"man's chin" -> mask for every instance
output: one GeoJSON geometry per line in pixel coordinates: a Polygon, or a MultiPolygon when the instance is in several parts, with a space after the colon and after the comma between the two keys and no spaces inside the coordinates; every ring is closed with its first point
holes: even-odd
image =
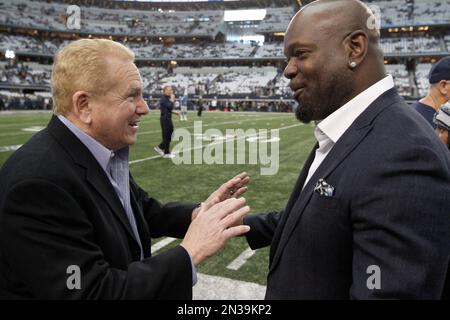
{"type": "Polygon", "coordinates": [[[298,106],[295,113],[296,118],[301,122],[307,124],[311,122],[313,120],[311,115],[307,112],[305,112],[304,107],[302,107],[298,106]]]}
{"type": "Polygon", "coordinates": [[[129,137],[125,140],[127,141],[123,141],[126,146],[130,146],[136,143],[137,141],[137,137],[129,137]]]}

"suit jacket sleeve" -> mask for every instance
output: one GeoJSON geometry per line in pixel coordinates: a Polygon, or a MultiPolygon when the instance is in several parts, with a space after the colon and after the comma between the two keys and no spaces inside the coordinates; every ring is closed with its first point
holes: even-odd
{"type": "MultiPolygon", "coordinates": [[[[8,256],[8,260],[16,273],[31,291],[29,296],[45,299],[192,299],[192,273],[189,255],[180,245],[154,257],[130,263],[126,270],[111,267],[105,259],[94,235],[93,226],[89,218],[89,212],[71,196],[71,191],[64,189],[52,182],[42,179],[27,179],[19,182],[12,186],[5,195],[1,227],[1,238],[4,242],[2,255],[8,256]],[[67,285],[71,274],[67,272],[67,268],[74,265],[80,268],[81,289],[70,290],[67,285]]],[[[171,211],[161,209],[161,214],[171,211]]],[[[150,218],[155,221],[162,218],[150,218]]],[[[181,232],[183,228],[179,227],[177,231],[181,232]]],[[[170,222],[169,227],[174,224],[170,222]]]]}
{"type": "Polygon", "coordinates": [[[168,203],[163,205],[155,199],[151,197],[135,183],[133,179],[130,176],[130,181],[131,187],[135,192],[137,196],[137,201],[142,207],[145,219],[149,227],[152,238],[157,238],[162,236],[166,236],[178,238],[183,238],[190,224],[193,210],[199,205],[197,204],[189,204],[174,202],[168,203]]]}
{"type": "Polygon", "coordinates": [[[280,212],[272,212],[267,214],[255,215],[248,216],[244,218],[244,224],[249,225],[251,229],[245,236],[249,245],[252,249],[256,249],[271,245],[273,236],[278,225],[280,219],[284,211],[280,212]]]}
{"type": "Polygon", "coordinates": [[[391,150],[391,154],[384,154],[382,161],[378,161],[371,170],[357,174],[359,178],[354,180],[353,190],[355,194],[351,201],[351,216],[353,227],[353,284],[350,291],[351,298],[356,299],[394,298],[399,299],[440,299],[449,258],[450,216],[448,208],[450,189],[448,172],[442,166],[444,155],[440,155],[425,146],[420,146],[407,153],[402,150],[391,150]],[[376,287],[376,272],[371,266],[379,267],[379,287],[376,287]]]}

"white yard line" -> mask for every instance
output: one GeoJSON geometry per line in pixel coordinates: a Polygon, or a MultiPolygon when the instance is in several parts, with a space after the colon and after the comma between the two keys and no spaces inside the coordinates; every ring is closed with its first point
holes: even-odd
{"type": "MultiPolygon", "coordinates": [[[[0,133],[0,136],[9,136],[26,135],[30,135],[30,134],[32,135],[36,133],[36,131],[32,132],[33,131],[22,131],[20,132],[12,132],[0,133]]],[[[22,130],[21,128],[20,130],[22,130]]]]}
{"type": "Polygon", "coordinates": [[[151,252],[152,254],[158,251],[164,247],[168,245],[174,241],[178,239],[175,238],[167,237],[162,240],[159,241],[151,246],[151,252]]]}
{"type": "MultiPolygon", "coordinates": [[[[217,126],[227,124],[236,124],[236,120],[232,121],[220,122],[214,122],[206,124],[202,123],[202,127],[206,127],[217,126]]],[[[273,120],[283,118],[281,117],[273,117],[267,118],[269,117],[261,117],[263,118],[256,119],[252,119],[240,120],[239,124],[246,121],[250,121],[269,120],[267,119],[273,120]]],[[[138,135],[141,135],[155,133],[161,132],[160,128],[159,130],[155,130],[149,131],[138,132],[138,135]]],[[[194,125],[190,126],[180,127],[174,128],[177,129],[185,129],[194,128],[194,125]]],[[[201,119],[197,119],[193,121],[202,121],[201,119]]]]}
{"type": "MultiPolygon", "coordinates": [[[[193,288],[193,300],[200,300],[260,300],[264,299],[266,287],[255,283],[242,281],[218,276],[214,276],[198,273],[197,274],[197,283],[193,288]]],[[[177,239],[168,237],[159,241],[150,247],[153,254],[177,239]]]]}
{"type": "Polygon", "coordinates": [[[163,156],[159,155],[157,155],[153,156],[144,158],[131,161],[129,161],[130,166],[132,164],[143,162],[148,160],[152,160],[157,158],[161,158],[163,156]]]}
{"type": "Polygon", "coordinates": [[[240,269],[240,267],[246,263],[249,258],[253,256],[256,251],[251,249],[252,248],[248,248],[244,251],[226,267],[227,269],[236,270],[240,269]]]}
{"type": "MultiPolygon", "coordinates": [[[[207,144],[202,144],[202,146],[199,146],[186,149],[183,149],[184,153],[186,151],[190,151],[206,147],[207,145],[211,146],[212,145],[221,144],[227,141],[242,139],[258,135],[259,134],[256,134],[247,136],[239,137],[234,137],[230,139],[227,139],[207,144]]],[[[153,156],[140,159],[133,160],[128,162],[131,165],[137,163],[143,162],[149,160],[151,160],[163,157],[160,155],[157,155],[153,156]]],[[[296,124],[279,128],[275,128],[279,130],[284,130],[303,125],[304,124],[297,123],[299,124],[296,124]]]]}
{"type": "MultiPolygon", "coordinates": [[[[290,115],[285,115],[276,117],[272,117],[257,115],[262,118],[240,120],[240,122],[248,121],[271,120],[280,119],[286,117],[290,117],[293,115],[289,114],[290,115]]],[[[9,136],[24,135],[28,134],[29,135],[31,131],[21,131],[19,132],[12,132],[0,133],[0,136],[9,136]]],[[[217,126],[227,124],[235,124],[237,121],[228,121],[224,122],[220,122],[216,123],[214,122],[207,124],[202,124],[202,127],[206,127],[217,126]]],[[[138,136],[141,135],[145,135],[149,134],[158,133],[162,131],[160,129],[156,130],[138,132],[138,136]]],[[[16,126],[19,124],[0,124],[0,127],[5,126],[16,126]]],[[[179,127],[181,129],[185,129],[194,128],[194,125],[191,126],[179,127]]],[[[19,130],[27,129],[27,126],[30,126],[31,124],[24,127],[23,124],[19,130]]],[[[147,121],[151,119],[145,119],[140,122],[147,123],[152,121],[147,121]]],[[[159,126],[159,122],[155,121],[155,125],[159,126]]],[[[202,121],[201,119],[197,119],[193,121],[202,121]]],[[[241,116],[246,116],[245,114],[241,116]]],[[[36,131],[31,132],[32,133],[36,131]]]]}
{"type": "Polygon", "coordinates": [[[3,152],[14,151],[20,148],[23,145],[12,145],[10,146],[0,146],[0,152],[3,152]]]}
{"type": "Polygon", "coordinates": [[[222,277],[197,273],[198,280],[197,283],[193,288],[193,300],[263,300],[266,290],[265,286],[250,282],[246,282],[222,277]]]}

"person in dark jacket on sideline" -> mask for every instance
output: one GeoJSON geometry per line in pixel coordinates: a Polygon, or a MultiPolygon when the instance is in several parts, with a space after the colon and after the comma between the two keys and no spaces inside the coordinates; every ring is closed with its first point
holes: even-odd
{"type": "Polygon", "coordinates": [[[175,98],[172,87],[168,85],[163,88],[163,95],[160,100],[160,109],[161,113],[160,120],[162,132],[162,141],[159,145],[154,147],[154,150],[163,156],[163,158],[173,158],[175,155],[170,152],[170,147],[171,137],[174,129],[172,119],[171,117],[172,113],[178,114],[178,112],[173,111],[175,98]]]}

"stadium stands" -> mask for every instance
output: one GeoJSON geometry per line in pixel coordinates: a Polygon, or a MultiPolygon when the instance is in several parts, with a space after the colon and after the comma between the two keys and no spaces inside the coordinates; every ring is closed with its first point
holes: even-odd
{"type": "MultiPolygon", "coordinates": [[[[263,96],[275,99],[291,97],[288,80],[281,75],[285,62],[282,39],[274,34],[284,32],[290,19],[296,10],[294,6],[266,7],[266,15],[261,22],[252,21],[251,31],[266,35],[266,42],[258,45],[242,41],[234,42],[225,42],[228,26],[224,20],[224,11],[207,9],[201,10],[152,10],[118,9],[98,7],[81,8],[81,30],[71,30],[67,29],[67,4],[40,0],[0,0],[0,51],[13,50],[17,58],[13,60],[4,59],[0,64],[0,85],[4,88],[41,87],[49,91],[52,56],[72,38],[97,36],[110,37],[122,42],[134,51],[142,74],[147,94],[157,96],[165,84],[173,84],[177,93],[182,93],[186,87],[191,95],[224,96],[250,96],[254,99],[263,96]]],[[[393,75],[400,93],[406,97],[416,98],[424,93],[429,85],[426,80],[430,62],[450,53],[450,0],[440,1],[436,0],[388,0],[384,1],[367,1],[369,6],[380,10],[382,38],[381,45],[386,57],[387,71],[393,75]],[[406,61],[412,57],[415,67],[406,67],[406,61]]],[[[230,33],[238,30],[231,28],[230,33]]]]}
{"type": "Polygon", "coordinates": [[[399,64],[389,64],[391,65],[385,65],[387,73],[392,75],[394,78],[395,84],[399,93],[400,94],[404,96],[412,96],[411,89],[410,91],[411,86],[411,83],[409,75],[407,70],[406,69],[405,65],[399,64]]]}
{"type": "Polygon", "coordinates": [[[36,63],[19,63],[15,65],[11,65],[4,62],[0,62],[0,82],[4,83],[20,85],[41,85],[48,86],[50,85],[51,71],[51,65],[44,65],[36,63]]]}
{"type": "MultiPolygon", "coordinates": [[[[129,42],[125,44],[134,51],[138,59],[193,59],[216,58],[224,59],[253,57],[258,58],[284,58],[282,42],[271,42],[258,46],[236,42],[224,43],[180,44],[167,45],[150,43],[131,43],[129,42]]],[[[406,55],[412,54],[450,52],[450,35],[444,36],[417,37],[400,37],[381,39],[382,49],[387,56],[406,55]]],[[[55,39],[49,40],[42,40],[29,36],[21,36],[0,34],[0,50],[10,49],[15,51],[20,54],[37,54],[53,56],[59,48],[63,46],[68,41],[55,39]]]]}
{"type": "Polygon", "coordinates": [[[418,88],[419,92],[419,96],[425,96],[428,90],[429,84],[428,77],[432,64],[418,64],[416,70],[416,75],[418,88]]]}
{"type": "Polygon", "coordinates": [[[438,53],[446,50],[443,38],[439,37],[428,37],[430,38],[422,37],[400,37],[398,38],[394,38],[382,39],[381,43],[383,50],[386,54],[401,54],[424,53],[438,53]]]}
{"type": "MultiPolygon", "coordinates": [[[[134,10],[119,10],[92,7],[82,11],[81,27],[80,32],[100,34],[140,35],[144,36],[191,35],[215,36],[223,19],[223,12],[219,11],[190,12],[145,12],[134,10]]],[[[46,30],[67,31],[66,22],[67,22],[66,13],[67,5],[52,3],[27,1],[23,0],[1,0],[0,5],[0,24],[15,26],[23,26],[46,30]]]]}
{"type": "Polygon", "coordinates": [[[264,20],[260,23],[259,30],[261,32],[283,32],[285,31],[290,20],[295,13],[295,10],[291,7],[287,7],[283,8],[271,8],[267,9],[266,16],[264,20]]]}
{"type": "Polygon", "coordinates": [[[447,34],[444,38],[447,49],[447,51],[449,51],[450,53],[450,34],[447,34]]]}

